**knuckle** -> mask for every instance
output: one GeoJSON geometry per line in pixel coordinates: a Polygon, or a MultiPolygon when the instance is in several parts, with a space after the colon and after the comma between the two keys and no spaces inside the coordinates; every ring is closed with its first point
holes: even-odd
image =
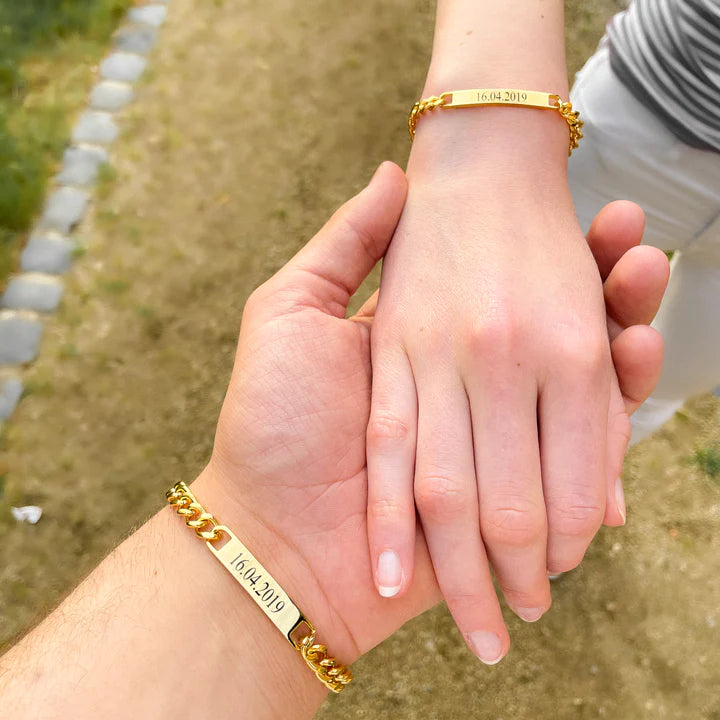
{"type": "Polygon", "coordinates": [[[512,598],[513,606],[526,608],[535,607],[544,607],[546,611],[551,603],[551,599],[548,594],[540,590],[533,591],[525,587],[521,587],[516,584],[507,584],[502,577],[499,577],[499,583],[504,596],[507,598],[512,598]]]}
{"type": "Polygon", "coordinates": [[[482,323],[471,330],[467,341],[468,349],[473,357],[486,357],[490,358],[510,355],[518,344],[519,336],[519,329],[517,323],[508,317],[508,313],[500,311],[483,319],[482,323]]]}
{"type": "Polygon", "coordinates": [[[449,608],[455,613],[459,613],[465,616],[471,616],[476,615],[483,616],[486,614],[488,598],[480,592],[474,592],[464,591],[458,588],[454,589],[447,589],[443,588],[443,594],[449,608]]]}
{"type": "Polygon", "coordinates": [[[380,447],[388,443],[397,444],[407,439],[409,432],[408,424],[398,418],[391,415],[378,414],[371,417],[367,427],[367,444],[371,447],[380,447]]]}
{"type": "Polygon", "coordinates": [[[407,503],[403,503],[395,498],[375,498],[368,505],[368,515],[371,521],[375,523],[386,524],[401,524],[408,520],[410,516],[410,512],[407,503]]]}
{"type": "Polygon", "coordinates": [[[583,497],[569,497],[551,503],[548,509],[549,524],[551,532],[557,535],[572,537],[581,537],[592,536],[600,528],[605,510],[605,506],[593,498],[583,497]]]}
{"type": "Polygon", "coordinates": [[[423,354],[431,358],[440,359],[448,356],[448,334],[446,325],[438,322],[436,318],[429,316],[416,315],[412,323],[407,323],[405,327],[401,329],[404,344],[411,355],[423,354]]]}
{"type": "Polygon", "coordinates": [[[510,506],[503,506],[491,507],[481,514],[481,528],[484,539],[491,545],[522,548],[532,545],[544,539],[545,533],[545,522],[543,517],[536,508],[525,502],[515,502],[510,506]]]}
{"type": "Polygon", "coordinates": [[[605,371],[609,356],[607,336],[601,336],[597,333],[577,332],[564,337],[559,344],[561,357],[564,363],[593,376],[599,375],[605,371]]]}
{"type": "Polygon", "coordinates": [[[450,522],[467,512],[468,501],[467,493],[463,492],[461,480],[454,478],[437,475],[427,475],[416,478],[415,483],[415,502],[420,514],[427,519],[442,522],[450,522]]]}

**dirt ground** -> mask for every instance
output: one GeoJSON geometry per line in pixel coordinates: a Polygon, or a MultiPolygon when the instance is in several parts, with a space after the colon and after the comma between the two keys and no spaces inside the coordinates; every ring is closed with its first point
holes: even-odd
{"type": "MultiPolygon", "coordinates": [[[[104,183],[93,220],[80,230],[88,250],[70,273],[62,311],[49,322],[40,360],[27,373],[28,394],[4,436],[5,495],[0,506],[0,648],[26,629],[122,538],[162,505],[164,490],[177,479],[192,479],[209,456],[214,426],[229,374],[245,297],[311,235],[337,205],[363,185],[383,158],[404,162],[410,149],[404,124],[407,110],[420,91],[430,49],[433,2],[412,0],[345,2],[330,0],[219,1],[173,0],[157,54],[116,149],[115,181],[104,183]],[[10,518],[9,505],[39,503],[46,512],[37,526],[18,525],[10,518]]],[[[469,718],[481,720],[564,720],[574,718],[720,720],[720,487],[688,461],[696,448],[720,445],[720,402],[703,397],[659,434],[630,453],[625,473],[629,518],[626,528],[601,531],[582,567],[555,584],[553,609],[537,624],[526,625],[507,615],[514,646],[507,660],[489,669],[471,657],[443,606],[417,618],[357,664],[355,686],[325,703],[320,720],[469,718]]],[[[616,2],[576,2],[568,4],[572,70],[590,52],[616,2]]]]}

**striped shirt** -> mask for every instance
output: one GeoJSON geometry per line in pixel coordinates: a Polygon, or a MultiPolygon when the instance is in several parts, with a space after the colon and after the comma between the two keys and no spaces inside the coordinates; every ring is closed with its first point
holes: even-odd
{"type": "Polygon", "coordinates": [[[703,149],[720,151],[720,0],[634,0],[628,9],[614,17],[608,29],[610,47],[611,67],[619,79],[634,93],[638,100],[651,109],[667,127],[689,145],[703,149]]]}

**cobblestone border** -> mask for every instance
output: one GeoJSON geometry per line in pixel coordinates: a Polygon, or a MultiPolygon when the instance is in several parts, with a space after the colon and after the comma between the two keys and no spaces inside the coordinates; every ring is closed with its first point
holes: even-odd
{"type": "Polygon", "coordinates": [[[23,394],[22,369],[38,356],[46,317],[56,310],[61,300],[64,287],[62,276],[70,267],[77,248],[72,233],[87,211],[101,166],[109,162],[109,148],[119,134],[116,114],[134,100],[136,83],[147,67],[147,56],[156,44],[159,30],[166,18],[168,0],[150,0],[150,2],[131,8],[122,24],[113,36],[113,48],[100,64],[97,81],[89,94],[88,103],[72,130],[70,146],[65,150],[60,171],[54,179],[41,216],[31,233],[21,256],[19,271],[10,277],[6,290],[0,299],[0,422],[9,419],[23,394]]]}

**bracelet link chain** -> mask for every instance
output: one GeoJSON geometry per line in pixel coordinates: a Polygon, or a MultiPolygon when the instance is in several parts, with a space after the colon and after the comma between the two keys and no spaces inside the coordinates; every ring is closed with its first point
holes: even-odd
{"type": "Polygon", "coordinates": [[[557,94],[545,93],[534,91],[502,89],[479,89],[447,92],[422,99],[414,104],[408,116],[408,128],[411,140],[414,138],[419,118],[427,112],[431,112],[438,108],[449,109],[464,107],[478,107],[492,105],[507,105],[552,110],[558,112],[568,125],[569,133],[569,155],[578,147],[579,141],[583,136],[582,130],[583,124],[578,111],[573,109],[571,102],[562,100],[557,94]],[[463,100],[458,102],[452,98],[456,96],[462,96],[463,100]]]}
{"type": "Polygon", "coordinates": [[[557,101],[557,108],[559,113],[565,120],[568,125],[570,135],[569,144],[569,151],[568,155],[572,155],[572,150],[579,146],[579,140],[583,138],[582,128],[584,123],[579,116],[579,111],[573,109],[571,101],[562,101],[558,95],[550,96],[557,101]]]}
{"type": "MultiPolygon", "coordinates": [[[[304,624],[308,629],[298,640],[294,640],[288,632],[287,638],[290,643],[300,654],[319,680],[335,693],[341,692],[353,679],[352,671],[330,655],[326,646],[315,643],[316,633],[314,626],[298,611],[300,619],[294,626],[295,629],[304,624]]],[[[225,535],[234,538],[233,533],[223,525],[199,503],[185,482],[178,482],[166,492],[168,502],[185,521],[186,525],[195,531],[196,535],[207,542],[209,548],[215,552],[211,545],[225,535]]]]}

